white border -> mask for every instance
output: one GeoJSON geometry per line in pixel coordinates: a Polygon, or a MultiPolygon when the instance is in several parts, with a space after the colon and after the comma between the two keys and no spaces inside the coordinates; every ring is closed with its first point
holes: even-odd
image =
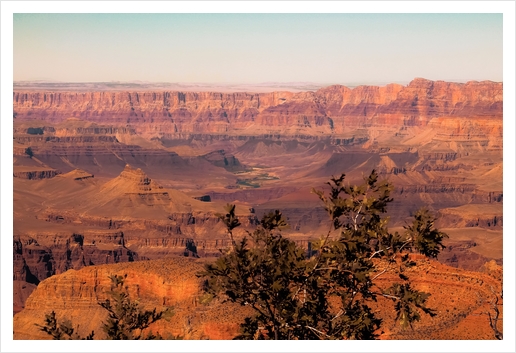
{"type": "Polygon", "coordinates": [[[26,1],[20,2],[2,1],[8,13],[161,13],[331,13],[335,12],[340,13],[501,13],[510,12],[511,6],[507,1],[448,1],[444,3],[439,1],[299,1],[276,1],[272,2],[260,1],[104,1],[100,2],[94,1],[26,1]]]}
{"type": "Polygon", "coordinates": [[[122,351],[127,352],[150,351],[162,352],[169,351],[254,352],[269,351],[302,352],[325,351],[331,352],[346,351],[423,352],[434,351],[478,352],[516,352],[514,334],[514,313],[515,225],[514,221],[515,205],[515,122],[515,55],[515,3],[511,1],[380,1],[349,2],[335,1],[300,1],[262,2],[219,1],[171,2],[153,1],[146,2],[124,1],[120,2],[56,1],[1,1],[1,103],[1,165],[1,250],[2,268],[1,289],[2,295],[1,308],[3,314],[1,318],[1,352],[65,352],[122,351]],[[13,13],[82,13],[158,13],[163,12],[196,13],[329,13],[333,12],[360,13],[503,13],[504,17],[504,179],[504,219],[504,271],[504,330],[506,334],[504,341],[438,341],[410,342],[390,341],[368,342],[318,342],[314,341],[282,342],[193,341],[135,342],[85,341],[81,345],[77,342],[37,341],[12,341],[12,334],[12,214],[12,120],[13,46],[13,13]]]}

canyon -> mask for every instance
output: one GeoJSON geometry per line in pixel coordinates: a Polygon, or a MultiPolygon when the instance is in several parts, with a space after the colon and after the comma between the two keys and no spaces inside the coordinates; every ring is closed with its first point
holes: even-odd
{"type": "MultiPolygon", "coordinates": [[[[345,173],[348,183],[357,184],[374,169],[394,186],[388,212],[391,230],[402,231],[412,213],[424,206],[436,216],[436,226],[450,235],[436,265],[442,273],[464,273],[478,281],[494,281],[485,277],[486,262],[494,266],[503,266],[503,84],[492,81],[456,83],[416,78],[407,85],[363,86],[352,88],[337,85],[309,91],[233,92],[142,90],[39,89],[16,87],[13,93],[13,138],[14,232],[13,237],[15,338],[40,337],[29,327],[30,317],[41,318],[55,298],[44,298],[44,287],[86,281],[81,289],[66,289],[59,305],[63,316],[80,317],[67,309],[83,291],[88,291],[85,307],[94,310],[96,297],[91,292],[94,281],[106,285],[108,271],[130,271],[138,284],[141,268],[163,261],[175,268],[176,261],[185,261],[190,275],[204,262],[218,255],[230,242],[218,215],[227,203],[235,204],[243,227],[237,237],[256,226],[264,213],[280,208],[291,226],[284,233],[309,251],[312,243],[328,230],[329,223],[323,205],[311,189],[323,189],[331,176],[345,173]]],[[[178,299],[185,316],[192,307],[193,337],[228,338],[236,331],[239,314],[229,314],[227,328],[215,330],[216,312],[236,311],[221,305],[206,311],[195,305],[198,284],[192,276],[187,299],[178,299]]],[[[427,280],[428,288],[439,282],[437,274],[427,280]]],[[[390,338],[408,338],[394,329],[390,338]]],[[[172,287],[175,280],[155,275],[172,287]]],[[[442,282],[457,289],[463,284],[442,282]]],[[[476,305],[466,316],[482,308],[476,305]]],[[[171,330],[179,335],[180,327],[171,330]]]]}

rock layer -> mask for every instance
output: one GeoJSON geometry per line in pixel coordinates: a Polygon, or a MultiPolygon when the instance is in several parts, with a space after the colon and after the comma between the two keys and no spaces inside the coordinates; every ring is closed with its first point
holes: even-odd
{"type": "MultiPolygon", "coordinates": [[[[358,127],[387,125],[406,126],[425,126],[434,118],[502,118],[503,84],[488,81],[461,83],[415,79],[406,86],[392,84],[384,87],[360,86],[353,89],[342,86],[330,86],[317,91],[296,93],[284,92],[259,93],[171,92],[156,91],[136,92],[32,92],[14,91],[13,96],[13,109],[18,120],[41,119],[52,122],[58,122],[73,116],[84,120],[119,125],[131,125],[138,131],[169,133],[225,133],[253,129],[288,133],[303,132],[308,134],[327,133],[344,133],[348,127],[358,127]]],[[[445,124],[447,120],[439,121],[434,124],[445,124]]]]}
{"type": "Polygon", "coordinates": [[[138,260],[138,255],[125,247],[123,232],[98,232],[94,233],[63,235],[57,235],[21,236],[15,237],[13,244],[14,270],[13,279],[35,284],[53,275],[65,272],[70,269],[78,269],[90,265],[133,261],[138,260]]]}
{"type": "MultiPolygon", "coordinates": [[[[161,332],[166,338],[167,334],[182,335],[187,339],[230,339],[238,333],[238,324],[251,312],[247,307],[214,300],[206,305],[201,304],[202,278],[195,276],[203,267],[203,261],[177,258],[173,259],[87,267],[78,271],[71,270],[43,281],[27,300],[25,309],[14,317],[14,339],[48,339],[49,337],[37,329],[35,323],[43,323],[44,315],[54,309],[59,319],[67,318],[78,324],[83,335],[92,330],[101,335],[100,324],[106,317],[106,312],[96,303],[106,298],[106,292],[109,288],[109,275],[116,274],[120,275],[127,274],[126,282],[131,296],[147,308],[174,307],[175,315],[169,320],[153,325],[152,330],[161,332]]],[[[471,272],[446,266],[433,261],[422,259],[414,259],[418,265],[405,273],[413,282],[415,288],[431,293],[428,303],[429,307],[435,309],[437,316],[432,318],[426,315],[421,321],[414,324],[414,329],[403,330],[393,319],[393,303],[389,300],[380,298],[377,304],[371,303],[377,315],[384,318],[382,339],[494,339],[487,315],[483,313],[489,310],[493,294],[490,289],[499,290],[501,281],[501,268],[493,263],[485,267],[486,273],[471,272]]],[[[379,285],[384,286],[400,279],[386,274],[382,278],[379,285]]]]}
{"type": "MultiPolygon", "coordinates": [[[[330,176],[345,172],[350,182],[358,181],[374,168],[394,184],[393,203],[388,214],[395,225],[400,225],[408,215],[424,205],[440,216],[437,226],[502,230],[502,192],[503,84],[491,82],[471,82],[464,84],[416,79],[406,86],[392,84],[384,87],[362,86],[352,89],[341,86],[326,87],[313,92],[231,93],[146,91],[142,92],[25,92],[17,90],[13,93],[15,202],[15,224],[35,222],[34,228],[14,235],[15,280],[37,283],[49,276],[86,265],[129,260],[172,256],[213,256],[228,243],[223,225],[214,213],[222,211],[223,202],[239,203],[239,210],[254,210],[240,217],[245,226],[255,225],[263,212],[279,208],[287,215],[293,237],[307,249],[314,234],[318,236],[327,219],[326,212],[308,195],[310,187],[318,187],[330,176]],[[91,243],[102,233],[123,233],[122,244],[91,243]],[[488,206],[493,211],[487,216],[460,206],[474,204],[482,211],[488,206]],[[75,239],[76,235],[85,236],[81,246],[75,239]],[[52,231],[39,234],[40,225],[52,231]],[[35,156],[26,155],[29,146],[35,156]],[[106,183],[103,178],[118,176],[106,183]]],[[[442,260],[455,266],[477,269],[487,258],[470,251],[471,241],[453,243],[442,260]]],[[[19,295],[21,306],[26,295],[26,287],[19,295]]]]}

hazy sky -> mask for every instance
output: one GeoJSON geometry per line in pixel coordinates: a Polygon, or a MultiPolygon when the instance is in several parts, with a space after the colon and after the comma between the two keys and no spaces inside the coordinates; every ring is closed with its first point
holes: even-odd
{"type": "Polygon", "coordinates": [[[364,83],[407,82],[416,77],[454,81],[485,80],[502,81],[502,14],[14,14],[14,80],[51,80],[77,82],[116,81],[243,83],[280,82],[351,83],[364,83]]]}

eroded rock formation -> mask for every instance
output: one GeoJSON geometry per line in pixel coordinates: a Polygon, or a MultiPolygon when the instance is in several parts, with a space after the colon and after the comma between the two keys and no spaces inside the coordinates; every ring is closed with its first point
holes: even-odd
{"type": "MultiPolygon", "coordinates": [[[[48,335],[41,332],[34,324],[43,322],[45,314],[54,310],[59,319],[67,318],[80,325],[80,333],[84,335],[92,330],[101,335],[100,325],[107,315],[97,302],[105,299],[110,285],[108,276],[114,274],[127,274],[126,282],[131,295],[147,308],[174,307],[175,314],[170,321],[163,320],[151,327],[155,332],[159,330],[166,338],[167,334],[182,335],[187,339],[230,339],[238,333],[238,325],[250,311],[245,307],[215,300],[207,304],[201,304],[202,278],[195,276],[203,267],[203,261],[181,258],[167,260],[149,261],[87,267],[78,271],[72,270],[43,281],[27,300],[25,309],[14,317],[14,339],[49,339],[48,335]]],[[[380,298],[377,305],[372,304],[378,315],[384,317],[382,339],[494,339],[487,316],[483,313],[489,310],[493,294],[491,288],[498,290],[500,286],[500,267],[493,263],[486,265],[484,273],[470,272],[423,259],[416,259],[417,266],[405,273],[413,280],[415,288],[431,293],[428,306],[436,310],[437,317],[425,316],[423,321],[414,324],[414,330],[404,330],[394,321],[392,301],[380,298]]],[[[386,274],[379,285],[387,285],[396,279],[386,274]]]]}
{"type": "MultiPolygon", "coordinates": [[[[363,175],[375,169],[395,186],[392,206],[389,211],[392,226],[401,226],[418,207],[426,206],[439,216],[438,227],[477,229],[501,232],[503,225],[502,206],[503,84],[491,82],[471,82],[464,84],[416,79],[406,86],[392,84],[384,87],[362,86],[352,89],[341,86],[326,87],[313,92],[231,93],[146,91],[138,92],[65,92],[13,92],[15,205],[15,225],[35,223],[16,234],[13,245],[15,265],[14,279],[24,284],[18,288],[16,306],[21,308],[27,295],[34,287],[26,286],[67,270],[100,263],[180,256],[214,256],[229,243],[224,227],[216,215],[226,202],[237,203],[244,228],[255,226],[264,212],[280,208],[288,218],[290,235],[308,251],[311,239],[325,232],[326,213],[309,189],[321,187],[330,176],[346,173],[348,182],[360,182],[363,175]],[[124,234],[116,240],[100,242],[101,234],[124,234]],[[73,239],[77,234],[83,237],[82,245],[73,239]],[[40,226],[57,231],[39,232],[40,226]],[[34,156],[26,154],[29,146],[34,156]]],[[[440,259],[454,266],[478,270],[489,258],[501,262],[501,245],[496,245],[495,251],[463,238],[450,240],[450,247],[440,259]]],[[[221,334],[214,328],[203,331],[210,337],[230,337],[221,334]]]]}
{"type": "Polygon", "coordinates": [[[342,86],[332,86],[313,92],[290,93],[284,92],[260,93],[170,92],[27,92],[16,91],[12,94],[16,119],[23,120],[39,118],[51,122],[59,122],[71,117],[117,125],[130,124],[138,132],[150,132],[150,126],[162,133],[224,133],[244,130],[252,126],[257,131],[270,131],[291,133],[303,131],[308,134],[327,133],[344,133],[348,127],[361,127],[383,125],[408,126],[425,126],[434,118],[441,118],[432,123],[442,126],[447,124],[448,118],[489,119],[502,116],[503,84],[486,81],[463,84],[415,79],[406,86],[392,84],[384,87],[360,86],[353,89],[342,86]]]}
{"type": "Polygon", "coordinates": [[[14,268],[13,279],[30,283],[36,284],[53,275],[65,272],[70,269],[79,269],[89,265],[123,262],[131,262],[137,260],[139,255],[125,247],[123,232],[92,232],[84,234],[60,235],[42,235],[33,237],[25,236],[14,237],[13,246],[14,268]]]}

